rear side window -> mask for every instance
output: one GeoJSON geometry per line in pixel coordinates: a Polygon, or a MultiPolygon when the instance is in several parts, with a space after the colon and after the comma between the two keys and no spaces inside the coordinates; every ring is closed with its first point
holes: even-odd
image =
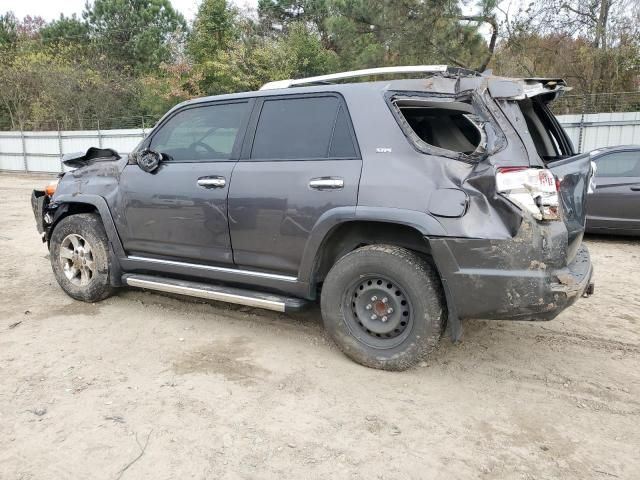
{"type": "Polygon", "coordinates": [[[457,158],[472,158],[485,150],[486,142],[484,131],[486,122],[480,118],[470,101],[449,98],[445,99],[421,97],[400,97],[392,100],[392,109],[405,133],[419,150],[425,153],[441,155],[457,158]]]}
{"type": "Polygon", "coordinates": [[[640,177],[640,151],[630,151],[628,152],[618,152],[605,155],[596,160],[597,167],[596,174],[597,177],[640,177]]]}
{"type": "Polygon", "coordinates": [[[349,120],[346,112],[343,106],[340,106],[335,124],[334,131],[329,154],[330,158],[353,158],[357,155],[353,141],[349,120]]]}
{"type": "Polygon", "coordinates": [[[241,127],[248,112],[248,102],[212,105],[182,110],[169,119],[154,135],[151,141],[150,148],[168,155],[171,160],[179,161],[208,160],[225,160],[230,158],[238,132],[241,127]]]}
{"type": "Polygon", "coordinates": [[[338,98],[333,96],[324,97],[282,98],[265,101],[262,107],[255,134],[251,155],[252,159],[274,160],[279,159],[314,159],[355,157],[355,151],[351,131],[347,115],[338,98]]]}

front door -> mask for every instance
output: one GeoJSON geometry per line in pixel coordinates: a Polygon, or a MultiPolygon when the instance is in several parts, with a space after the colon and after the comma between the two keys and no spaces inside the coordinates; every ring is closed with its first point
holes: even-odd
{"type": "Polygon", "coordinates": [[[227,196],[233,168],[239,152],[246,122],[250,113],[251,102],[245,101],[196,105],[179,110],[154,131],[147,146],[164,154],[165,159],[157,170],[148,174],[135,165],[127,165],[122,175],[120,185],[121,214],[118,219],[123,245],[129,255],[213,264],[229,264],[233,262],[227,215],[227,196]]]}
{"type": "Polygon", "coordinates": [[[241,267],[255,268],[295,275],[298,270],[306,243],[314,226],[323,213],[335,207],[356,206],[361,166],[360,156],[347,109],[341,96],[330,94],[269,97],[258,100],[243,149],[241,159],[235,167],[229,193],[229,220],[235,263],[241,267]]]}

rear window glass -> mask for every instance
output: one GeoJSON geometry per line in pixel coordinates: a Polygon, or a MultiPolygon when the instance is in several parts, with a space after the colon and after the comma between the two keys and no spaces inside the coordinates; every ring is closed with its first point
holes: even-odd
{"type": "Polygon", "coordinates": [[[608,154],[596,160],[597,167],[596,176],[601,177],[640,177],[640,151],[630,151],[628,152],[620,152],[608,154]]]}
{"type": "Polygon", "coordinates": [[[464,102],[447,102],[416,99],[408,99],[404,100],[397,100],[395,104],[413,132],[421,141],[431,146],[457,153],[471,155],[482,143],[483,137],[472,105],[464,102]]]}
{"type": "Polygon", "coordinates": [[[558,124],[554,120],[553,115],[548,108],[538,101],[534,99],[526,99],[517,102],[525,120],[528,132],[539,156],[546,161],[551,161],[561,159],[573,155],[573,148],[566,134],[558,124]]]}
{"type": "Polygon", "coordinates": [[[315,159],[353,156],[355,152],[348,120],[338,98],[331,96],[325,97],[314,97],[266,100],[263,105],[258,122],[251,155],[251,159],[315,159]]]}

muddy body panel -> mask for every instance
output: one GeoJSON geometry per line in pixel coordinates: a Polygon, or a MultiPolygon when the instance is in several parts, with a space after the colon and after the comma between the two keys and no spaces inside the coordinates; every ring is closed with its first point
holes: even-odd
{"type": "Polygon", "coordinates": [[[588,290],[593,272],[588,250],[584,245],[579,248],[571,263],[563,265],[561,249],[557,251],[557,258],[547,259],[541,258],[526,240],[537,241],[528,234],[508,240],[461,239],[431,239],[430,243],[434,252],[433,256],[460,319],[472,319],[551,320],[588,290]]]}

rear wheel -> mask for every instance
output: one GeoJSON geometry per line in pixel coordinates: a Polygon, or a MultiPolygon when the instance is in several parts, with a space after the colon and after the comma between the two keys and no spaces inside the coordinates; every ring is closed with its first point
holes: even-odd
{"type": "Polygon", "coordinates": [[[59,284],[68,295],[75,299],[87,302],[95,302],[105,299],[114,292],[110,282],[109,248],[106,233],[98,215],[94,214],[78,214],[63,218],[55,227],[50,240],[50,258],[54,274],[59,284]]]}
{"type": "Polygon", "coordinates": [[[419,255],[401,247],[386,245],[373,245],[360,248],[341,258],[330,270],[323,285],[321,300],[322,314],[327,331],[345,354],[357,362],[370,367],[391,370],[402,370],[408,368],[426,356],[438,344],[445,316],[440,283],[434,269],[419,255]]]}

